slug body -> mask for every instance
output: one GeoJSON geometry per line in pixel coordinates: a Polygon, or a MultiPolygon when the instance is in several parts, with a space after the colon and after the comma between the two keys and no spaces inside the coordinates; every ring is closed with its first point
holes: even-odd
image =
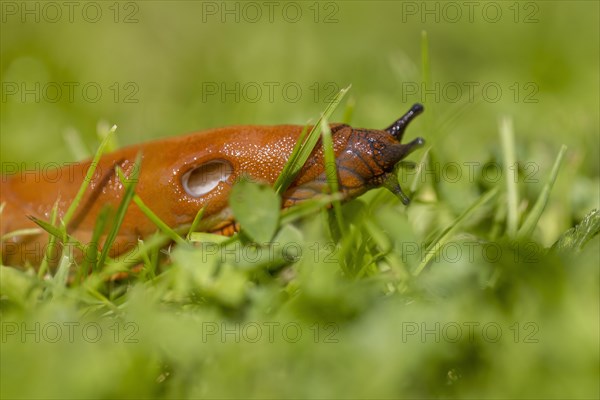
{"type": "MultiPolygon", "coordinates": [[[[137,154],[142,153],[141,171],[135,191],[161,220],[175,228],[191,224],[199,209],[205,208],[199,230],[227,234],[234,233],[235,222],[228,206],[228,196],[234,182],[245,174],[256,180],[273,184],[281,172],[303,130],[303,126],[281,125],[276,126],[237,126],[215,129],[180,137],[166,139],[128,147],[102,156],[83,198],[67,228],[70,234],[84,244],[90,241],[99,211],[108,204],[116,211],[124,193],[124,188],[115,171],[118,165],[127,177],[132,172],[137,154]]],[[[353,198],[372,188],[384,184],[398,162],[425,142],[420,137],[407,144],[400,144],[405,127],[423,109],[418,103],[405,115],[385,130],[355,129],[345,124],[331,124],[331,128],[339,186],[344,200],[353,198]]],[[[44,175],[24,173],[2,178],[0,202],[5,204],[0,218],[0,234],[37,227],[28,216],[49,221],[53,206],[58,204],[58,219],[64,215],[79,189],[92,161],[85,161],[48,172],[44,175]]],[[[322,147],[319,142],[294,181],[282,195],[283,207],[288,207],[296,203],[327,191],[328,187],[322,147]]],[[[48,237],[46,233],[11,236],[2,242],[2,262],[7,265],[22,265],[27,261],[35,265],[40,263],[48,237]]],[[[133,202],[128,209],[111,253],[115,255],[130,249],[141,239],[153,233],[158,229],[133,202]]],[[[397,184],[390,187],[395,193],[402,194],[397,184]]]]}

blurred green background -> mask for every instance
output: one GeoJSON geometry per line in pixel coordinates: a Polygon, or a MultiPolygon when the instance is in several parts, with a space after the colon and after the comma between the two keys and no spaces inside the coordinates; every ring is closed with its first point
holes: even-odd
{"type": "MultiPolygon", "coordinates": [[[[0,63],[2,87],[0,161],[30,168],[38,163],[74,161],[77,157],[71,149],[78,136],[91,153],[98,143],[98,132],[115,123],[121,146],[225,125],[303,123],[315,121],[338,90],[351,84],[351,91],[334,115],[337,122],[351,109],[350,122],[354,127],[385,128],[415,102],[425,103],[426,111],[407,132],[407,139],[422,135],[431,147],[430,157],[442,166],[457,162],[463,176],[436,183],[437,204],[411,207],[409,216],[383,209],[375,221],[396,235],[396,250],[406,235],[417,241],[446,226],[480,196],[484,184],[468,176],[468,165],[502,161],[498,123],[504,116],[513,120],[518,159],[527,181],[520,181],[522,209],[530,207],[542,189],[562,143],[569,148],[534,239],[547,247],[600,203],[599,3],[595,1],[487,2],[386,1],[228,2],[172,1],[127,2],[2,2],[0,63]]],[[[155,397],[309,397],[332,398],[412,397],[523,398],[557,397],[598,398],[598,239],[582,256],[541,256],[533,263],[511,261],[512,252],[498,264],[505,268],[500,278],[489,279],[489,262],[464,260],[454,265],[438,264],[406,293],[396,287],[383,297],[381,287],[391,287],[399,281],[388,271],[358,281],[337,279],[339,271],[326,264],[300,267],[298,277],[283,290],[280,280],[257,281],[234,269],[214,286],[215,299],[200,296],[187,303],[188,287],[204,280],[203,271],[182,255],[169,277],[110,292],[112,304],[81,288],[44,297],[37,281],[11,270],[3,272],[2,323],[66,322],[100,323],[105,332],[128,334],[125,323],[132,320],[140,330],[132,344],[105,334],[97,345],[86,341],[33,344],[3,337],[2,362],[3,397],[155,397]],[[275,343],[239,343],[199,340],[205,322],[222,321],[300,321],[306,333],[332,321],[341,329],[335,345],[305,335],[297,346],[280,339],[275,343]],[[473,342],[404,342],[400,336],[406,322],[471,321],[500,323],[504,334],[500,344],[478,338],[473,342]],[[534,345],[512,335],[532,333],[523,324],[533,321],[539,332],[534,345]],[[493,290],[480,282],[496,281],[493,290]]]]}

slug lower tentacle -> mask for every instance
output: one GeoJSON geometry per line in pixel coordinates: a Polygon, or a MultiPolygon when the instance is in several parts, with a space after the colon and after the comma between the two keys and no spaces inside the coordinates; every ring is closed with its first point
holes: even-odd
{"type": "MultiPolygon", "coordinates": [[[[137,153],[142,153],[142,165],[136,192],[161,220],[175,228],[191,224],[199,209],[204,208],[204,216],[198,228],[203,231],[230,234],[236,231],[232,214],[228,206],[228,195],[235,180],[246,174],[256,180],[273,184],[281,172],[304,128],[297,125],[273,126],[233,126],[127,147],[101,157],[95,173],[73,218],[67,227],[69,234],[84,244],[91,239],[97,217],[105,206],[117,208],[124,194],[124,188],[115,171],[118,166],[127,177],[132,171],[137,153]]],[[[424,109],[418,103],[386,130],[355,129],[345,124],[332,124],[331,129],[339,187],[344,201],[353,198],[372,188],[384,185],[403,197],[397,184],[387,184],[396,164],[425,143],[421,137],[406,144],[400,143],[407,125],[424,109]]],[[[54,205],[57,204],[58,218],[63,217],[81,185],[91,160],[53,170],[52,179],[40,179],[39,174],[22,173],[2,178],[0,201],[4,206],[0,221],[0,235],[19,230],[38,227],[27,216],[48,220],[54,205]]],[[[322,146],[318,143],[306,163],[291,185],[283,194],[283,208],[327,191],[328,187],[322,146]]],[[[41,233],[36,235],[13,235],[2,241],[2,262],[7,265],[23,265],[28,262],[36,266],[41,262],[48,234],[41,233]]],[[[130,249],[138,240],[154,233],[158,229],[135,204],[130,204],[111,254],[116,255],[130,249]]]]}

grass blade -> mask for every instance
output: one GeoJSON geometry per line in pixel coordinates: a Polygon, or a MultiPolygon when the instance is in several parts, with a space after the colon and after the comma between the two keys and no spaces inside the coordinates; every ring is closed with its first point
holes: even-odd
{"type": "Polygon", "coordinates": [[[518,230],[517,238],[521,239],[530,236],[534,230],[545,208],[553,186],[557,177],[559,169],[567,149],[567,146],[562,145],[553,165],[550,175],[539,196],[520,229],[518,230]]]}
{"type": "Polygon", "coordinates": [[[327,107],[317,122],[312,128],[305,140],[302,133],[293,150],[289,160],[285,165],[281,173],[274,184],[274,188],[277,194],[283,193],[292,182],[310,156],[320,137],[321,121],[324,119],[328,120],[352,85],[349,85],[348,87],[341,89],[332,102],[327,107]]]}
{"type": "MultiPolygon", "coordinates": [[[[299,156],[302,148],[303,148],[308,130],[308,125],[303,128],[303,129],[293,149],[289,159],[282,170],[281,174],[278,177],[274,185],[274,189],[278,194],[284,191],[291,183],[295,175],[293,171],[294,171],[295,165],[299,163],[299,156]]],[[[310,135],[314,134],[312,129],[310,135]]]]}
{"type": "Polygon", "coordinates": [[[280,226],[289,224],[302,218],[315,213],[322,209],[325,206],[332,203],[333,201],[341,199],[341,194],[335,193],[336,194],[318,196],[301,202],[289,208],[281,210],[280,219],[280,226]]]}
{"type": "Polygon", "coordinates": [[[140,197],[136,194],[133,198],[133,201],[152,222],[163,232],[170,238],[178,244],[182,245],[186,244],[185,240],[170,227],[164,222],[144,203],[140,197]]]}
{"type": "MultiPolygon", "coordinates": [[[[178,244],[184,244],[185,242],[182,237],[171,228],[154,213],[143,201],[136,193],[133,197],[133,201],[140,209],[157,227],[178,244]]],[[[126,185],[127,179],[120,168],[117,168],[117,174],[122,183],[126,185]]]]}
{"type": "Polygon", "coordinates": [[[52,293],[56,295],[57,288],[59,292],[65,289],[68,281],[70,267],[74,264],[73,259],[73,249],[70,245],[63,252],[60,263],[58,267],[55,275],[52,280],[55,289],[52,293]]]}
{"type": "Polygon", "coordinates": [[[585,245],[585,244],[600,232],[600,210],[594,209],[586,215],[580,223],[562,234],[557,241],[553,244],[552,249],[560,251],[580,251],[585,245]]]}
{"type": "Polygon", "coordinates": [[[414,276],[418,276],[422,272],[429,262],[437,253],[450,237],[453,232],[460,227],[463,222],[470,216],[481,206],[486,203],[498,193],[498,188],[494,187],[483,195],[466,210],[435,238],[427,248],[425,255],[413,273],[414,276]]]}
{"type": "MultiPolygon", "coordinates": [[[[326,118],[323,118],[321,122],[322,141],[325,165],[325,171],[327,178],[327,182],[331,193],[339,193],[339,187],[337,169],[331,131],[326,118]]],[[[332,203],[335,217],[340,234],[344,231],[343,227],[344,227],[340,200],[335,199],[332,203]]]]}
{"type": "Polygon", "coordinates": [[[62,224],[66,231],[66,227],[72,218],[87,188],[93,177],[100,158],[115,132],[118,126],[114,125],[109,131],[103,139],[86,173],[86,175],[76,195],[62,219],[62,224]]]}
{"type": "Polygon", "coordinates": [[[504,158],[503,168],[506,179],[507,203],[507,233],[510,238],[514,238],[517,233],[519,216],[518,213],[518,190],[517,186],[518,180],[518,170],[516,162],[514,132],[512,121],[509,117],[504,117],[500,122],[499,130],[504,158]]]}
{"type": "Polygon", "coordinates": [[[9,239],[17,236],[21,236],[38,235],[43,232],[41,231],[43,230],[36,228],[28,228],[24,229],[21,229],[9,232],[4,235],[0,237],[0,241],[5,241],[9,239]]]}
{"type": "Polygon", "coordinates": [[[104,264],[108,256],[108,253],[117,236],[119,230],[123,222],[127,209],[135,194],[135,189],[138,181],[141,165],[142,154],[138,153],[134,163],[131,176],[126,181],[124,185],[125,187],[125,192],[117,210],[115,217],[115,220],[110,230],[104,243],[102,251],[97,265],[101,268],[104,264]]]}
{"type": "Polygon", "coordinates": [[[202,207],[197,213],[192,223],[186,236],[187,241],[191,241],[192,235],[192,233],[194,233],[198,226],[203,216],[205,211],[205,207],[202,207]]]}
{"type": "Polygon", "coordinates": [[[110,213],[111,209],[109,205],[105,205],[101,210],[95,222],[91,240],[84,256],[82,267],[80,269],[80,278],[88,275],[90,265],[92,270],[93,271],[97,271],[99,250],[99,244],[100,238],[105,229],[110,213]]]}
{"type": "MultiPolygon", "coordinates": [[[[44,221],[32,216],[28,216],[31,220],[52,236],[63,239],[63,231],[50,223],[44,221]]],[[[78,249],[83,250],[85,249],[85,245],[73,237],[68,235],[64,241],[64,243],[70,243],[75,245],[78,249]]]]}
{"type": "MultiPolygon", "coordinates": [[[[98,278],[97,284],[109,279],[115,274],[122,272],[130,272],[130,268],[141,262],[145,256],[145,255],[158,248],[162,248],[173,240],[160,232],[158,232],[134,248],[127,252],[122,254],[117,258],[113,259],[107,259],[103,269],[99,274],[94,276],[98,278]]],[[[90,281],[91,285],[94,286],[94,282],[90,281]]]]}
{"type": "MultiPolygon", "coordinates": [[[[48,240],[48,245],[39,269],[38,272],[38,277],[42,278],[48,269],[50,262],[50,260],[54,253],[56,248],[56,244],[57,236],[50,234],[48,240]]],[[[54,225],[55,227],[58,213],[58,199],[51,210],[50,221],[53,227],[54,225]]]]}
{"type": "Polygon", "coordinates": [[[215,243],[219,244],[229,240],[229,238],[221,235],[211,233],[203,232],[191,232],[189,241],[200,243],[204,242],[209,243],[215,243]]]}

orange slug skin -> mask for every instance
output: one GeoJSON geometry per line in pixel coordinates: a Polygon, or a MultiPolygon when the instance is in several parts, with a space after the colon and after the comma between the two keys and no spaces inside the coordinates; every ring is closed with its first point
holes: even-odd
{"type": "MultiPolygon", "coordinates": [[[[229,192],[234,182],[244,174],[257,180],[273,184],[283,169],[304,127],[293,125],[272,126],[236,126],[209,130],[180,137],[164,139],[124,148],[101,157],[95,173],[74,216],[68,226],[68,232],[84,244],[90,240],[98,214],[106,203],[116,210],[123,196],[124,189],[114,170],[118,165],[128,177],[132,171],[137,153],[142,152],[141,170],[136,192],[158,217],[173,228],[191,223],[200,208],[205,207],[202,230],[211,232],[232,233],[233,218],[227,213],[229,192]],[[212,169],[213,177],[224,172],[222,181],[208,181],[209,185],[204,188],[203,175],[194,181],[191,177],[200,167],[212,169]],[[189,187],[197,188],[207,193],[190,193],[189,187]]],[[[404,127],[423,110],[416,105],[407,114],[386,130],[354,129],[344,124],[332,124],[331,128],[340,190],[345,199],[356,197],[372,187],[380,186],[391,172],[395,164],[424,142],[420,138],[407,144],[400,143],[404,127]],[[399,132],[392,132],[398,124],[402,125],[399,132]]],[[[0,201],[4,206],[0,219],[0,236],[21,229],[38,227],[27,216],[48,220],[53,207],[58,199],[58,218],[64,215],[80,187],[91,162],[90,160],[66,166],[51,175],[59,179],[44,180],[34,174],[19,174],[2,178],[0,201]]],[[[282,196],[284,208],[323,192],[327,187],[322,148],[319,142],[293,183],[282,196]]],[[[11,237],[2,242],[2,260],[5,265],[19,266],[28,262],[36,266],[40,263],[48,236],[43,234],[11,237]]],[[[111,253],[115,255],[132,248],[138,240],[155,232],[157,228],[133,202],[129,207],[111,253]]]]}

